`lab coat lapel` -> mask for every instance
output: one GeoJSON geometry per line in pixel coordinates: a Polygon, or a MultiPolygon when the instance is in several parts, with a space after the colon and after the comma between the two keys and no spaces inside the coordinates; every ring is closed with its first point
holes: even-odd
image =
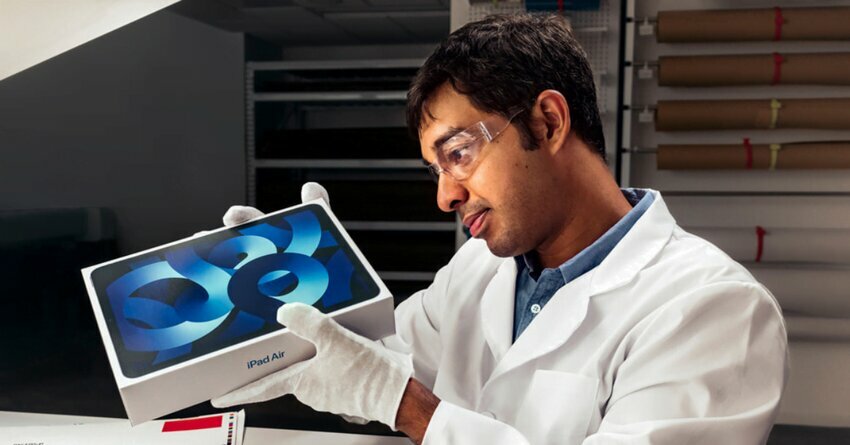
{"type": "Polygon", "coordinates": [[[502,262],[495,275],[490,281],[485,290],[481,300],[480,321],[485,339],[494,356],[496,364],[500,361],[511,346],[513,334],[514,307],[517,267],[514,258],[508,258],[502,262]]]}
{"type": "MultiPolygon", "coordinates": [[[[564,344],[574,334],[586,317],[590,300],[594,296],[626,285],[657,255],[668,241],[675,227],[675,222],[657,191],[648,191],[655,194],[655,201],[599,266],[569,283],[557,291],[539,314],[504,355],[497,356],[497,365],[491,377],[492,381],[511,370],[552,351],[564,344]]],[[[509,288],[511,292],[509,328],[505,328],[508,333],[512,332],[513,303],[516,269],[515,263],[511,275],[514,279],[509,288]]]]}
{"type": "Polygon", "coordinates": [[[657,256],[668,242],[676,226],[676,222],[670,213],[659,192],[652,190],[648,190],[655,195],[654,201],[644,214],[594,271],[589,284],[589,293],[593,295],[613,290],[629,283],[657,256]]]}
{"type": "Polygon", "coordinates": [[[566,285],[557,291],[539,314],[535,318],[507,352],[492,374],[491,380],[527,362],[550,352],[563,344],[570,338],[586,317],[590,295],[587,293],[592,271],[566,285]]]}

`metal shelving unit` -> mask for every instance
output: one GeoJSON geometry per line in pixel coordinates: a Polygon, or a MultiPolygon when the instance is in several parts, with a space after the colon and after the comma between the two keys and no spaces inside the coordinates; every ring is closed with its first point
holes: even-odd
{"type": "Polygon", "coordinates": [[[258,168],[264,167],[279,168],[304,168],[345,169],[367,168],[374,169],[420,169],[424,166],[421,161],[402,159],[335,159],[331,160],[325,159],[253,159],[254,166],[258,168]]]}
{"type": "Polygon", "coordinates": [[[395,102],[404,101],[406,97],[406,91],[360,91],[358,92],[303,92],[281,93],[255,93],[253,98],[255,102],[267,101],[271,102],[275,101],[286,102],[348,102],[371,101],[386,101],[395,102]]]}
{"type": "MultiPolygon", "coordinates": [[[[410,291],[420,282],[423,288],[433,279],[435,271],[447,261],[465,237],[455,217],[434,212],[434,198],[421,199],[424,188],[433,187],[417,152],[406,158],[407,151],[384,157],[373,150],[366,159],[361,152],[340,157],[347,145],[344,141],[330,149],[316,148],[327,141],[310,139],[315,136],[304,132],[296,138],[295,132],[332,128],[347,131],[369,130],[372,139],[385,127],[391,129],[403,126],[403,110],[407,92],[394,87],[410,81],[403,74],[415,72],[424,60],[418,59],[382,60],[284,61],[246,63],[246,110],[247,202],[264,210],[283,207],[292,203],[268,198],[270,188],[294,188],[300,180],[325,180],[337,215],[391,289],[398,287],[410,291]],[[407,205],[421,205],[424,209],[413,213],[425,216],[421,219],[400,220],[409,217],[409,212],[397,212],[392,202],[388,202],[384,213],[379,215],[352,215],[356,200],[363,199],[363,205],[373,206],[371,192],[405,195],[407,188],[412,190],[407,205]],[[264,173],[288,178],[288,183],[263,179],[264,173]],[[338,114],[352,109],[357,122],[347,120],[338,114]],[[408,253],[415,249],[421,253],[412,259],[408,253]],[[362,196],[353,190],[366,185],[362,196]],[[396,251],[399,259],[391,260],[396,251]]],[[[406,297],[395,292],[399,300],[406,297]]]]}

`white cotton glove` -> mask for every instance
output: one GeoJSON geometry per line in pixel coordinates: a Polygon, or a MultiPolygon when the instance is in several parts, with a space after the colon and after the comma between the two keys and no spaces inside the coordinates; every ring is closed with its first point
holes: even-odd
{"type": "Polygon", "coordinates": [[[263,378],[212,401],[213,406],[220,408],[272,399],[287,394],[293,394],[302,402],[319,411],[325,411],[341,415],[348,420],[376,420],[396,430],[396,416],[400,402],[413,371],[412,364],[409,356],[387,349],[382,345],[347,330],[330,317],[311,306],[299,303],[288,303],[279,309],[277,319],[293,333],[313,343],[317,351],[314,357],[263,378]]]}
{"type": "MultiPolygon", "coordinates": [[[[264,215],[264,213],[253,207],[236,205],[229,208],[223,218],[223,222],[226,227],[232,227],[246,222],[264,215]]],[[[318,199],[323,199],[326,204],[330,205],[329,197],[325,188],[319,184],[314,182],[308,182],[302,185],[301,194],[302,203],[304,203],[318,199]]]]}

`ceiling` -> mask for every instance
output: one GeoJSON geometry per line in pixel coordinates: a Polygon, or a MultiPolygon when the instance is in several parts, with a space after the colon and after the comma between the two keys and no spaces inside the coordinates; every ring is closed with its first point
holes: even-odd
{"type": "Polygon", "coordinates": [[[175,12],[225,30],[246,33],[282,46],[373,45],[431,43],[441,40],[449,33],[449,0],[183,0],[169,8],[175,12]]]}

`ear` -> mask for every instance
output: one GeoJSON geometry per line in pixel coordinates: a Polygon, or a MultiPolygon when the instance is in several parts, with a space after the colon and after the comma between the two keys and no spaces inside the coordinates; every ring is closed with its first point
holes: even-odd
{"type": "Polygon", "coordinates": [[[565,98],[559,91],[549,89],[542,92],[538,95],[532,114],[532,130],[537,141],[541,148],[546,148],[552,152],[559,150],[564,144],[571,129],[569,106],[565,98]]]}

